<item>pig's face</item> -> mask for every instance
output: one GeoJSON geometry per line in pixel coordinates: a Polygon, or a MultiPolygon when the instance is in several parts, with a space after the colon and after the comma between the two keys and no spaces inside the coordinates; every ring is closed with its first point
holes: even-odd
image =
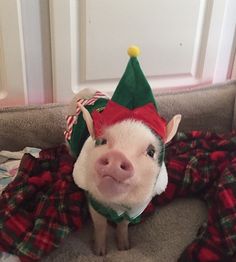
{"type": "Polygon", "coordinates": [[[158,159],[163,149],[162,141],[146,126],[140,122],[132,120],[126,120],[108,127],[104,131],[102,136],[94,140],[90,136],[86,141],[78,158],[75,164],[73,175],[76,184],[90,193],[98,200],[105,202],[130,205],[142,203],[149,200],[153,196],[153,192],[160,169],[158,159]]]}

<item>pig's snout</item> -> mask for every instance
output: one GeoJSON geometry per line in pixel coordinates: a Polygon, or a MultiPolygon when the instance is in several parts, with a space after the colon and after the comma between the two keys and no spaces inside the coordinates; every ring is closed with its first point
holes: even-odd
{"type": "Polygon", "coordinates": [[[118,182],[122,182],[128,179],[133,176],[134,172],[134,169],[132,164],[121,152],[117,151],[111,151],[103,155],[96,161],[95,165],[95,169],[99,176],[103,177],[101,178],[110,177],[114,179],[114,180],[118,182]]]}

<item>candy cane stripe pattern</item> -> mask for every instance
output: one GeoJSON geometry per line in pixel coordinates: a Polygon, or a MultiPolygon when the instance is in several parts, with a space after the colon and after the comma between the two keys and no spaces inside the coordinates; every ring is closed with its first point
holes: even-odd
{"type": "Polygon", "coordinates": [[[83,98],[79,98],[77,101],[76,111],[76,115],[70,115],[66,117],[67,126],[67,130],[65,132],[64,130],[65,139],[68,140],[71,138],[72,131],[73,129],[73,125],[77,123],[77,119],[81,112],[81,110],[78,104],[82,104],[84,106],[88,105],[92,105],[100,98],[110,99],[109,98],[109,97],[101,92],[100,91],[96,91],[92,98],[87,99],[83,98]]]}
{"type": "Polygon", "coordinates": [[[67,125],[67,129],[68,130],[64,131],[64,133],[66,140],[70,139],[71,138],[72,128],[77,119],[77,115],[70,115],[66,117],[67,125]]]}

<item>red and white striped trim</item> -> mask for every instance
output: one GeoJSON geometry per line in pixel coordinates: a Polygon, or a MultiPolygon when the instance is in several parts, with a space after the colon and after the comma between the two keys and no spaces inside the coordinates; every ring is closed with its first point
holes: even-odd
{"type": "Polygon", "coordinates": [[[110,99],[109,98],[108,96],[104,94],[99,91],[96,91],[92,98],[86,99],[80,98],[77,100],[76,107],[76,115],[70,115],[66,117],[67,125],[67,129],[64,133],[66,140],[67,140],[71,139],[71,135],[73,130],[73,125],[76,124],[77,120],[78,117],[81,112],[81,110],[78,104],[82,104],[84,106],[88,105],[92,105],[100,98],[110,99]]]}
{"type": "Polygon", "coordinates": [[[64,132],[65,137],[67,140],[71,138],[71,137],[73,126],[75,123],[77,119],[77,115],[70,115],[66,117],[67,125],[67,130],[65,131],[64,132]]]}

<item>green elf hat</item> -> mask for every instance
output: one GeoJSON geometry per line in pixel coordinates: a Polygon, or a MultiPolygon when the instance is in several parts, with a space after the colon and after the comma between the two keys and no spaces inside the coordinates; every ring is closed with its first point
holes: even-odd
{"type": "MultiPolygon", "coordinates": [[[[140,53],[138,46],[131,46],[128,50],[128,52],[130,59],[123,75],[119,82],[117,87],[110,101],[105,95],[98,91],[91,97],[87,99],[87,98],[78,99],[77,103],[83,104],[92,116],[94,125],[95,137],[98,137],[102,135],[104,129],[108,126],[127,119],[133,119],[142,122],[151,128],[151,130],[159,136],[164,142],[166,133],[166,121],[158,114],[156,102],[149,84],[146,79],[140,67],[137,57],[140,53]]],[[[65,132],[66,139],[70,146],[72,153],[76,158],[79,154],[85,141],[89,135],[87,128],[79,107],[77,107],[76,114],[67,116],[67,129],[65,132]]]]}
{"type": "Polygon", "coordinates": [[[156,102],[149,84],[146,79],[140,67],[137,57],[140,53],[140,49],[136,46],[132,46],[128,49],[128,53],[130,57],[128,64],[124,73],[111,99],[108,103],[103,111],[101,112],[94,111],[92,114],[94,124],[95,138],[103,135],[103,131],[106,127],[122,121],[127,119],[131,119],[143,122],[145,124],[157,135],[165,142],[166,134],[166,121],[158,114],[156,102]]]}
{"type": "Polygon", "coordinates": [[[127,52],[130,57],[130,59],[123,75],[119,82],[117,87],[111,100],[127,108],[132,109],[142,106],[151,102],[157,107],[151,88],[144,75],[137,59],[140,53],[140,49],[136,46],[129,47],[127,52]]]}

